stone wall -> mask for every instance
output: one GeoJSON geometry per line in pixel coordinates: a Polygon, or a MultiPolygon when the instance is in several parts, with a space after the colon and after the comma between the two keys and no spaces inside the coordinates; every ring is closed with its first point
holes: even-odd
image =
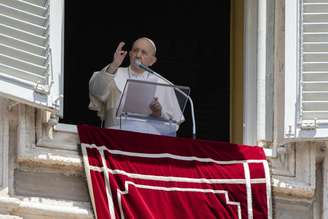
{"type": "Polygon", "coordinates": [[[46,113],[29,106],[22,104],[17,104],[6,99],[0,98],[0,211],[0,218],[31,218],[35,219],[42,218],[93,218],[80,152],[77,147],[78,139],[76,133],[72,133],[65,131],[55,131],[50,128],[47,122],[49,117],[46,113]]]}

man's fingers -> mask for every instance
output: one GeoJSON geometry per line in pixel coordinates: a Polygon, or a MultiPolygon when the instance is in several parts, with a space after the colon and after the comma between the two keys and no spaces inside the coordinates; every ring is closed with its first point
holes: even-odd
{"type": "Polygon", "coordinates": [[[115,57],[125,57],[127,53],[127,51],[118,51],[115,53],[115,57]]]}
{"type": "Polygon", "coordinates": [[[153,113],[151,114],[157,117],[160,117],[161,115],[162,107],[159,101],[158,102],[158,97],[154,97],[150,105],[151,106],[149,106],[153,113]]]}
{"type": "Polygon", "coordinates": [[[157,97],[154,97],[150,105],[154,106],[158,104],[159,104],[158,99],[157,97]]]}
{"type": "Polygon", "coordinates": [[[157,102],[152,102],[150,105],[151,108],[154,109],[161,107],[159,106],[161,105],[157,102]]]}
{"type": "Polygon", "coordinates": [[[125,44],[124,42],[120,42],[116,50],[116,52],[120,52],[125,44]]]}
{"type": "Polygon", "coordinates": [[[116,51],[116,53],[115,54],[119,56],[125,56],[127,53],[127,51],[116,51]]]}
{"type": "Polygon", "coordinates": [[[158,102],[153,102],[150,106],[150,107],[152,110],[153,111],[160,111],[161,109],[162,108],[160,103],[158,102]]]}
{"type": "Polygon", "coordinates": [[[155,109],[160,109],[160,105],[156,103],[153,105],[154,110],[155,109]]]}

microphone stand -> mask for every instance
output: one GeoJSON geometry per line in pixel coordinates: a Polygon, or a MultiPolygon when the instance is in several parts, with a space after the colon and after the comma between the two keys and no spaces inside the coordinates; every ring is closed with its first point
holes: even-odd
{"type": "MultiPolygon", "coordinates": [[[[173,88],[176,90],[189,100],[191,107],[192,125],[192,138],[195,139],[196,139],[196,129],[195,120],[194,109],[193,102],[190,96],[185,93],[180,89],[176,87],[173,88]]],[[[144,70],[149,72],[153,74],[159,78],[163,80],[169,84],[174,85],[172,82],[162,76],[158,73],[154,71],[148,67],[144,65],[138,60],[135,61],[135,62],[137,66],[143,69],[144,70]]]]}

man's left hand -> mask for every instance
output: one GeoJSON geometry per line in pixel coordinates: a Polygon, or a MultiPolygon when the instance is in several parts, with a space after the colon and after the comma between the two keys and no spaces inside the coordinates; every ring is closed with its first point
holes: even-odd
{"type": "Polygon", "coordinates": [[[157,97],[154,97],[153,101],[151,102],[149,106],[152,112],[152,114],[151,115],[155,117],[160,117],[161,115],[162,107],[160,103],[159,102],[157,97]]]}

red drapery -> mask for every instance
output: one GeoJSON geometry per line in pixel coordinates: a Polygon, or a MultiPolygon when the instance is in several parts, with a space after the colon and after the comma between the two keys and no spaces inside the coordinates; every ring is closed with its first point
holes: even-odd
{"type": "Polygon", "coordinates": [[[192,219],[207,218],[242,218],[248,219],[271,218],[271,191],[269,169],[262,147],[231,144],[222,142],[178,138],[107,129],[101,129],[86,125],[79,125],[78,129],[90,195],[95,214],[97,219],[108,218],[139,218],[146,219],[154,218],[158,219],[185,218],[192,219]]]}

